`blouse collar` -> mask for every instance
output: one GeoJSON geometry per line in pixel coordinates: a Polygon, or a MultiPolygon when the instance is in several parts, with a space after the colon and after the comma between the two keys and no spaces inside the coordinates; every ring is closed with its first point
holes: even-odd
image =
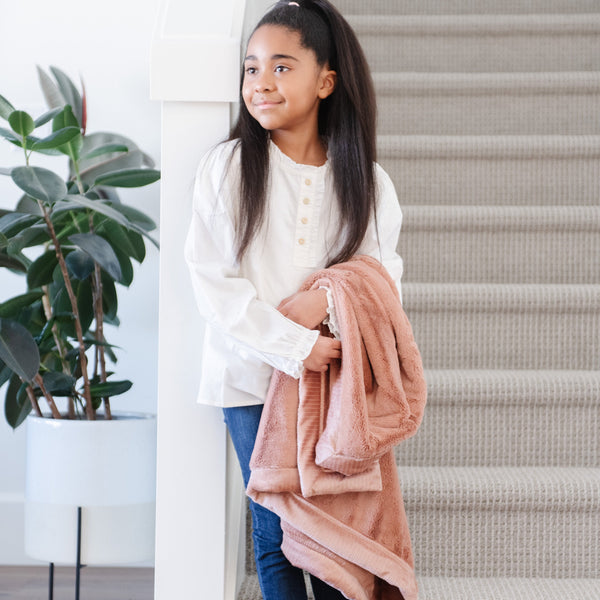
{"type": "Polygon", "coordinates": [[[312,165],[308,165],[297,163],[287,155],[281,151],[281,150],[269,137],[270,151],[271,156],[279,162],[283,166],[293,170],[296,172],[312,172],[316,174],[324,172],[328,168],[329,162],[329,155],[327,155],[327,161],[322,165],[318,166],[312,165]]]}

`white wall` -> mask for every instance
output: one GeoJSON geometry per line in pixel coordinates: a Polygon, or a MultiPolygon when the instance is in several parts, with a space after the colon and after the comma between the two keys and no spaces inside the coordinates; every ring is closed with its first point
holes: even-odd
{"type": "MultiPolygon", "coordinates": [[[[47,110],[38,84],[35,66],[57,65],[77,82],[80,74],[84,78],[88,99],[88,131],[114,131],[130,137],[160,165],[160,104],[150,100],[149,87],[150,45],[159,0],[105,0],[98,2],[71,0],[0,0],[0,93],[14,104],[36,116],[47,110]]],[[[112,399],[113,410],[157,411],[158,252],[149,244],[145,263],[137,270],[131,289],[120,288],[120,309],[121,327],[107,332],[110,341],[122,347],[116,371],[120,377],[131,379],[135,384],[129,394],[112,399]]],[[[24,428],[12,432],[3,419],[4,388],[0,398],[0,564],[34,564],[23,552],[24,428]]],[[[121,200],[146,212],[158,222],[159,214],[159,184],[135,190],[121,190],[121,200]]],[[[0,268],[0,301],[24,290],[24,280],[0,268]]],[[[8,178],[0,176],[0,208],[13,208],[20,193],[8,178]]],[[[22,151],[0,139],[0,166],[22,165],[22,151]]],[[[64,159],[37,155],[34,164],[55,168],[64,159]]]]}

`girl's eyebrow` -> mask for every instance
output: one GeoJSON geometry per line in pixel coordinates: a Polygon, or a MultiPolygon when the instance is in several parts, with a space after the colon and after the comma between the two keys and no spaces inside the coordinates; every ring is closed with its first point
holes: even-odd
{"type": "MultiPolygon", "coordinates": [[[[290,55],[280,54],[275,54],[271,56],[271,60],[276,60],[287,59],[291,60],[298,61],[298,59],[290,55]]],[[[253,60],[257,60],[257,57],[254,55],[248,55],[244,60],[244,62],[253,60]]]]}

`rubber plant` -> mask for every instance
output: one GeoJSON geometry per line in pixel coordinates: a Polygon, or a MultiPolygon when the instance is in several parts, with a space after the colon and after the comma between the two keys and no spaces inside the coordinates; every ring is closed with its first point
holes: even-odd
{"type": "Polygon", "coordinates": [[[27,287],[23,294],[3,299],[0,287],[0,386],[6,384],[5,417],[13,428],[18,427],[32,410],[38,416],[94,420],[101,405],[106,419],[111,419],[110,398],[128,390],[132,384],[127,380],[114,380],[106,360],[116,363],[114,348],[106,339],[105,324],[119,325],[116,283],[128,287],[134,278],[132,259],[141,264],[146,255],[145,238],[156,244],[149,234],[157,226],[146,214],[121,202],[115,189],[145,186],[158,180],[160,176],[151,159],[125,136],[105,132],[87,133],[86,93],[83,84],[81,94],[67,74],[55,67],[49,67],[51,75],[38,67],[40,85],[49,110],[37,118],[17,109],[0,95],[0,118],[7,122],[7,127],[0,127],[0,137],[23,149],[24,165],[0,168],[0,174],[10,178],[22,192],[14,210],[0,210],[0,267],[24,275],[27,287]],[[64,173],[68,156],[68,177],[32,163],[38,153],[55,156],[64,173]]]}

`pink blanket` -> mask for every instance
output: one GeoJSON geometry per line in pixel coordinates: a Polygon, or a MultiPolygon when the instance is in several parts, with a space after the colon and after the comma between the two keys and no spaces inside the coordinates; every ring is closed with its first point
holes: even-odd
{"type": "Polygon", "coordinates": [[[393,446],[414,434],[421,422],[426,400],[426,387],[420,355],[393,281],[380,263],[371,257],[361,256],[315,273],[303,285],[302,290],[326,286],[331,289],[338,318],[343,356],[323,374],[306,370],[299,381],[279,371],[274,371],[250,465],[252,471],[247,492],[252,499],[280,515],[284,534],[282,549],[292,564],[302,568],[340,590],[347,598],[355,600],[416,600],[417,591],[410,537],[393,452],[393,446]]]}

